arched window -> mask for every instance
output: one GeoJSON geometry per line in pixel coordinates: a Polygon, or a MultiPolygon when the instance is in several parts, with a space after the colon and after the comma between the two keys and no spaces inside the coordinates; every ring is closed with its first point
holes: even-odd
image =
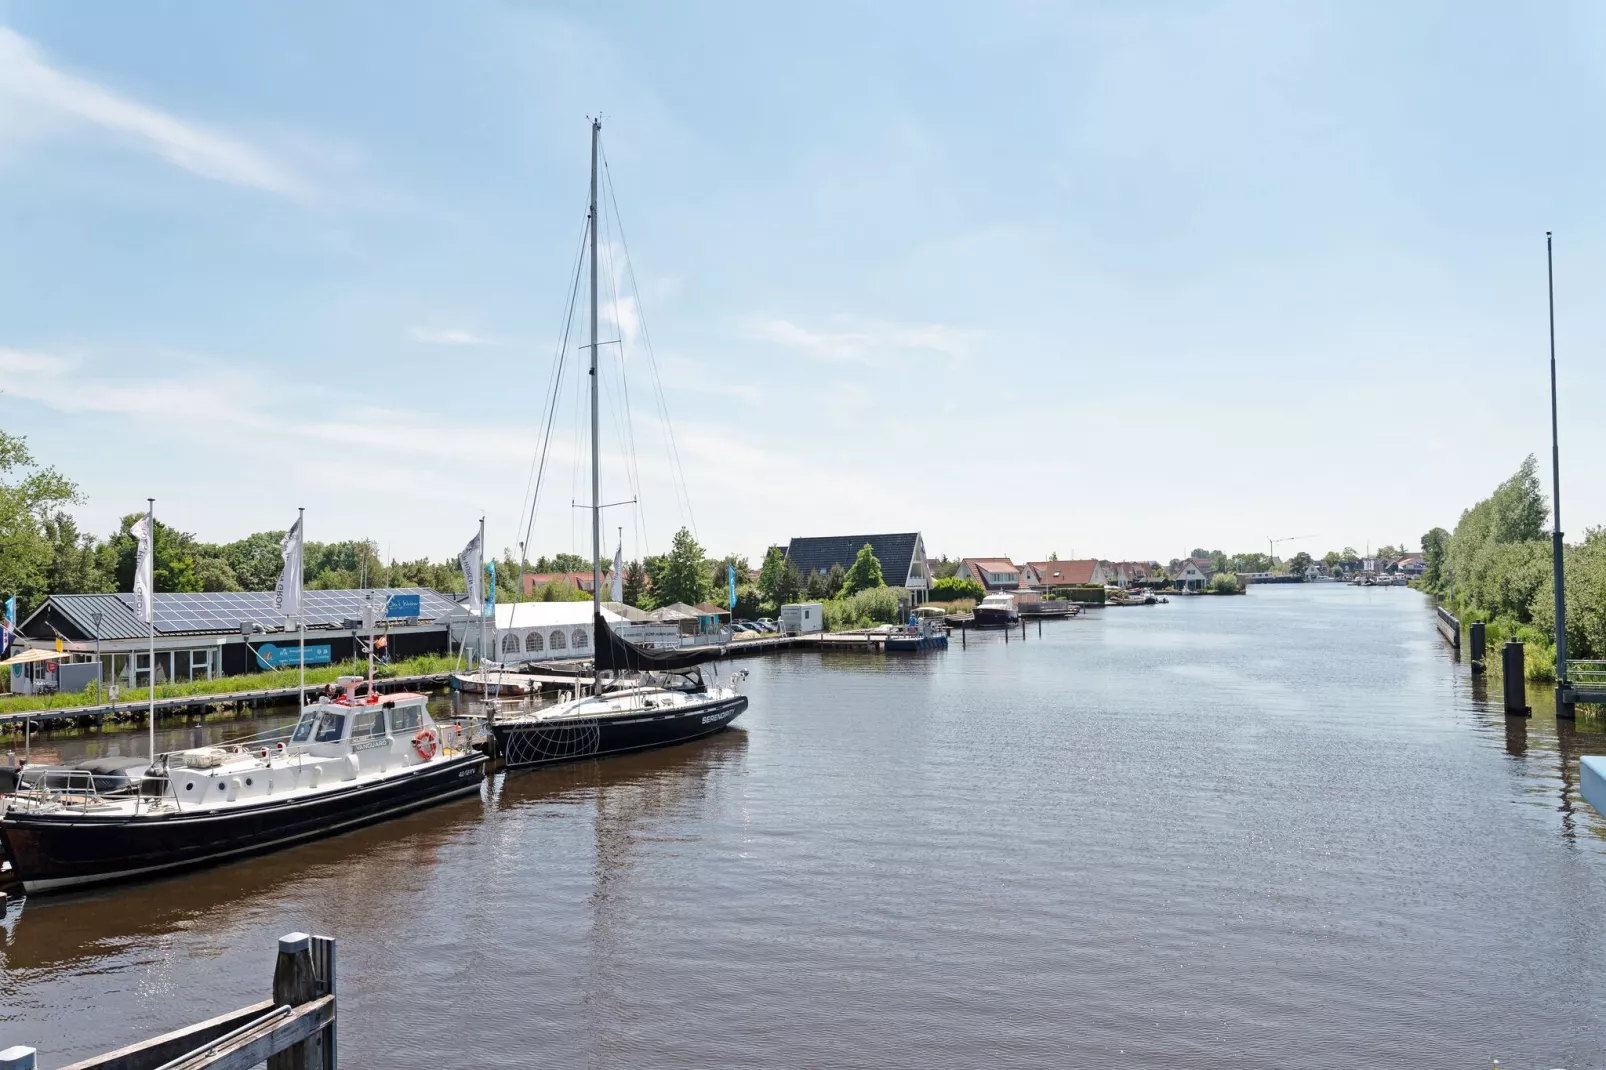
{"type": "Polygon", "coordinates": [[[576,649],[584,649],[588,647],[588,636],[585,630],[577,628],[573,632],[571,638],[572,646],[576,649]]]}
{"type": "Polygon", "coordinates": [[[564,635],[561,630],[554,630],[550,636],[550,648],[554,650],[566,649],[566,643],[564,635]]]}
{"type": "Polygon", "coordinates": [[[505,634],[502,640],[501,647],[502,653],[507,654],[515,654],[520,652],[520,643],[518,634],[510,632],[505,634]]]}
{"type": "Polygon", "coordinates": [[[544,651],[544,641],[540,632],[531,630],[527,635],[525,641],[526,652],[537,653],[544,651]]]}

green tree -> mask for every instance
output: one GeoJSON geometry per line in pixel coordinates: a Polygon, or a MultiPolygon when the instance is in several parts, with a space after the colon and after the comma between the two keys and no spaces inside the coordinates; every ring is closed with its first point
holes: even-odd
{"type": "Polygon", "coordinates": [[[1208,571],[1212,574],[1233,571],[1233,564],[1222,551],[1210,551],[1207,555],[1196,555],[1208,557],[1208,571]]]}
{"type": "Polygon", "coordinates": [[[97,593],[111,590],[112,580],[101,570],[95,539],[89,534],[79,532],[74,517],[64,512],[58,512],[47,518],[44,524],[44,531],[51,548],[51,560],[45,577],[44,593],[97,593]]]}
{"type": "Polygon", "coordinates": [[[708,574],[704,566],[704,551],[688,529],[683,527],[675,535],[670,552],[666,557],[662,574],[653,578],[655,593],[660,604],[665,605],[678,602],[695,605],[708,599],[708,574]]]}
{"type": "Polygon", "coordinates": [[[251,591],[266,591],[275,589],[283,565],[282,554],[283,531],[267,531],[254,533],[244,538],[220,547],[221,555],[228,565],[240,589],[251,591]]]}
{"type": "Polygon", "coordinates": [[[626,565],[622,582],[622,592],[624,603],[639,608],[650,608],[645,604],[647,595],[647,574],[641,563],[634,559],[626,565]]]}
{"type": "Polygon", "coordinates": [[[803,575],[795,563],[788,559],[785,564],[775,592],[775,603],[777,612],[782,605],[797,603],[803,596],[805,585],[803,575]]]}
{"type": "Polygon", "coordinates": [[[26,445],[26,438],[0,430],[0,592],[18,594],[19,614],[37,607],[49,593],[49,574],[55,559],[55,548],[45,525],[66,507],[82,501],[75,485],[51,467],[38,467],[26,445]]]}
{"type": "Polygon", "coordinates": [[[952,577],[956,575],[961,562],[957,559],[951,560],[945,555],[933,561],[928,560],[928,564],[933,580],[952,577]]]}
{"type": "Polygon", "coordinates": [[[1053,562],[1057,562],[1059,559],[1057,551],[1051,551],[1048,556],[1047,560],[1053,562]]]}
{"type": "Polygon", "coordinates": [[[1422,586],[1429,591],[1442,593],[1442,572],[1450,538],[1450,533],[1441,527],[1434,527],[1421,537],[1425,567],[1422,576],[1422,586]]]}
{"type": "Polygon", "coordinates": [[[780,596],[780,586],[786,571],[787,560],[783,549],[778,546],[771,546],[766,552],[757,580],[757,587],[764,602],[773,607],[779,607],[783,602],[780,596]]]}
{"type": "Polygon", "coordinates": [[[811,570],[807,575],[804,585],[804,595],[808,601],[821,601],[829,597],[825,574],[817,570],[811,570]]]}
{"type": "Polygon", "coordinates": [[[1189,557],[1196,559],[1210,558],[1213,552],[1197,547],[1190,551],[1189,557]]]}
{"type": "Polygon", "coordinates": [[[1287,563],[1289,573],[1303,578],[1305,570],[1315,562],[1309,553],[1301,551],[1293,556],[1287,563]]]}
{"type": "Polygon", "coordinates": [[[223,557],[207,555],[194,558],[192,575],[197,590],[208,592],[238,591],[242,588],[228,563],[223,557]]]}
{"type": "Polygon", "coordinates": [[[559,572],[580,572],[589,571],[591,567],[590,560],[577,554],[569,553],[558,553],[549,558],[544,556],[539,558],[534,564],[534,571],[542,573],[559,572]]]}
{"type": "MultiPolygon", "coordinates": [[[[196,569],[197,544],[194,536],[165,525],[158,519],[155,526],[154,557],[152,564],[153,581],[157,592],[197,592],[203,590],[196,569]]],[[[132,591],[138,544],[131,533],[132,526],[144,515],[136,513],[123,516],[118,533],[101,546],[100,557],[102,571],[114,576],[117,590],[125,592],[132,591]]]]}
{"type": "Polygon", "coordinates": [[[841,586],[842,596],[850,596],[860,591],[886,586],[881,563],[874,555],[872,545],[867,542],[858,552],[852,565],[845,573],[841,586]]]}
{"type": "Polygon", "coordinates": [[[824,589],[827,597],[836,598],[840,595],[845,579],[846,573],[840,563],[833,563],[825,574],[823,580],[824,589]]]}
{"type": "Polygon", "coordinates": [[[934,580],[932,586],[932,598],[941,601],[952,601],[964,599],[981,600],[986,594],[985,589],[979,582],[968,578],[961,580],[955,576],[942,579],[934,580]]]}

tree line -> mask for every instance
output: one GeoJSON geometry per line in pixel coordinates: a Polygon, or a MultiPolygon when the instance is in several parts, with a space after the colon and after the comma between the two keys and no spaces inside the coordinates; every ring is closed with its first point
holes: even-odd
{"type": "MultiPolygon", "coordinates": [[[[1545,680],[1554,674],[1555,621],[1552,542],[1546,529],[1550,501],[1540,488],[1535,457],[1530,454],[1512,476],[1462,513],[1453,532],[1437,526],[1422,536],[1426,569],[1417,584],[1448,604],[1464,622],[1486,621],[1490,642],[1516,638],[1530,645],[1528,676],[1545,680]]],[[[1580,659],[1606,659],[1606,528],[1586,528],[1582,539],[1564,547],[1565,595],[1569,657],[1580,659]]]]}

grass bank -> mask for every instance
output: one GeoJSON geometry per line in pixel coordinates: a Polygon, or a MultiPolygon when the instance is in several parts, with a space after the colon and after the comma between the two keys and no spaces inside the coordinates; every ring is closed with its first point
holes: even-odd
{"type": "MultiPolygon", "coordinates": [[[[294,688],[300,680],[300,669],[286,668],[273,671],[179,683],[159,684],[156,689],[157,698],[201,697],[232,692],[294,688]]],[[[51,695],[0,695],[0,714],[68,708],[108,702],[93,685],[83,692],[51,695]]],[[[455,660],[444,655],[425,655],[386,665],[375,665],[376,678],[430,674],[451,671],[455,660]]],[[[363,660],[307,668],[306,680],[309,685],[329,683],[342,675],[367,675],[367,661],[363,660]]],[[[118,704],[136,707],[147,698],[150,689],[121,687],[118,704]]]]}

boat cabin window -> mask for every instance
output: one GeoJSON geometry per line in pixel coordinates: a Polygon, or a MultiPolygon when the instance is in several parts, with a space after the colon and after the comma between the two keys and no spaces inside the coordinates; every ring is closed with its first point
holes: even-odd
{"type": "Polygon", "coordinates": [[[294,730],[292,737],[292,742],[305,743],[311,737],[314,726],[317,721],[317,713],[313,711],[305,711],[302,715],[294,730]]]}
{"type": "Polygon", "coordinates": [[[345,714],[336,712],[324,712],[321,717],[316,737],[316,742],[337,742],[341,739],[345,721],[345,714]]]}
{"type": "Polygon", "coordinates": [[[352,732],[352,739],[363,739],[381,737],[386,734],[385,725],[385,711],[382,707],[359,712],[355,716],[352,732]]]}
{"type": "Polygon", "coordinates": [[[418,704],[403,706],[398,706],[391,713],[392,730],[397,733],[417,730],[423,726],[423,707],[418,704]]]}

